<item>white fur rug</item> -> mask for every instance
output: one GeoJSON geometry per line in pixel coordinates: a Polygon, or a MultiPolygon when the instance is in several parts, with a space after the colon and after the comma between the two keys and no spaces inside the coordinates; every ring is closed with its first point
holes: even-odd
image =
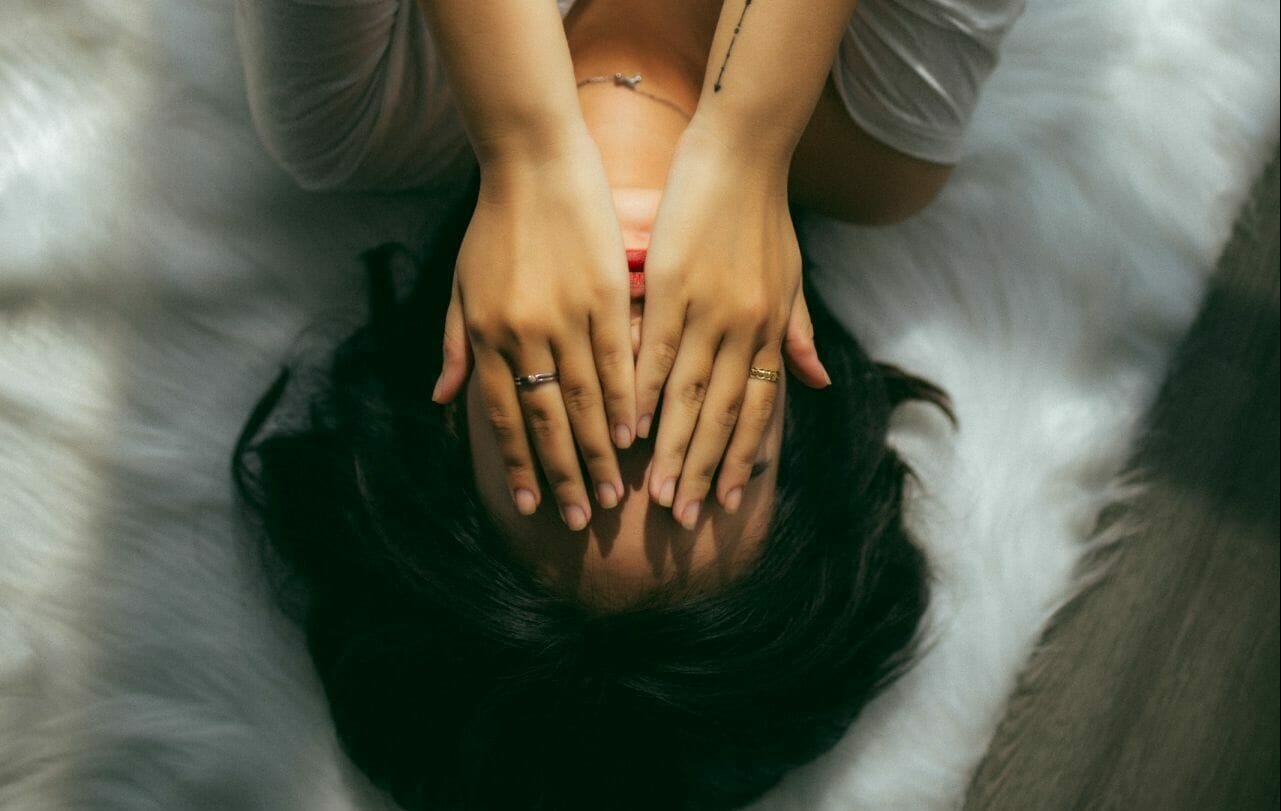
{"type": "MultiPolygon", "coordinates": [[[[423,195],[338,197],[300,193],[264,154],[249,124],[227,3],[210,0],[2,0],[0,23],[0,807],[7,809],[376,809],[385,805],[341,756],[298,633],[274,615],[232,521],[228,458],[235,434],[300,329],[324,309],[355,322],[361,315],[359,250],[389,238],[411,240],[428,213],[423,195]]],[[[1278,129],[1278,6],[1262,0],[1033,0],[984,96],[963,162],[939,202],[903,226],[869,231],[822,222],[800,223],[829,299],[875,354],[938,382],[954,396],[962,429],[954,434],[924,410],[905,411],[894,435],[922,478],[910,516],[937,569],[930,650],[918,667],[871,706],[836,750],[792,775],[757,806],[762,809],[931,809],[957,806],[1045,620],[1075,588],[1074,572],[1101,506],[1120,490],[1115,478],[1253,177],[1273,151],[1278,129]]]]}

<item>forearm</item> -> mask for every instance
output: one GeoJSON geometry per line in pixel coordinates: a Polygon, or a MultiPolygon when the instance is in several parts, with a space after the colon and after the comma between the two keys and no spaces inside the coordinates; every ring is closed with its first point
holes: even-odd
{"type": "Polygon", "coordinates": [[[840,40],[858,0],[811,0],[803,3],[792,0],[727,0],[723,6],[709,56],[697,113],[692,124],[739,151],[784,169],[811,117],[833,63],[840,40]]]}
{"type": "Polygon", "coordinates": [[[471,144],[482,164],[514,154],[540,154],[556,148],[565,135],[584,128],[575,88],[572,64],[562,21],[555,0],[419,0],[451,83],[471,144]]]}

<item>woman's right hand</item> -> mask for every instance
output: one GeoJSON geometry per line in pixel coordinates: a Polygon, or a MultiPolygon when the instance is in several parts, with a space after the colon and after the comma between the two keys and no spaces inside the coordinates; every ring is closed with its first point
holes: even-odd
{"type": "Polygon", "coordinates": [[[459,252],[444,336],[444,366],[432,398],[439,403],[449,402],[462,390],[470,366],[474,366],[487,418],[497,436],[512,499],[521,515],[533,514],[543,498],[533,457],[535,452],[567,526],[576,531],[586,527],[592,511],[575,448],[581,452],[597,500],[605,509],[615,507],[625,493],[614,447],[627,448],[635,436],[634,368],[630,334],[628,270],[620,228],[599,151],[585,129],[547,155],[492,158],[482,164],[479,198],[459,252]],[[559,380],[517,389],[513,377],[555,371],[559,380]]]}

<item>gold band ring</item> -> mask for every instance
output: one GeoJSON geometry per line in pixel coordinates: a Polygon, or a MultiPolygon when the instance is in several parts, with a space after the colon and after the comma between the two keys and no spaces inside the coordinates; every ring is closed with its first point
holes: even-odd
{"type": "Polygon", "coordinates": [[[780,375],[780,371],[768,370],[753,366],[749,370],[748,377],[757,379],[772,383],[778,382],[780,375]]]}

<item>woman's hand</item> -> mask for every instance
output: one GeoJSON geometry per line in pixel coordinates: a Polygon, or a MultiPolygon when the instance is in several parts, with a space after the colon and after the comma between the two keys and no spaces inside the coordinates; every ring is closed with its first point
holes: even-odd
{"type": "Polygon", "coordinates": [[[715,474],[719,504],[735,513],[777,400],[779,383],[749,378],[749,367],[782,371],[785,336],[790,365],[805,383],[818,388],[830,382],[814,351],[808,313],[801,293],[801,254],[788,207],[787,166],[757,161],[692,124],[677,146],[658,211],[646,261],[646,298],[640,351],[636,365],[638,433],[647,437],[661,391],[663,404],[649,480],[649,494],[689,530],[694,528],[715,474]]]}
{"type": "Polygon", "coordinates": [[[620,228],[598,149],[585,130],[548,155],[491,161],[483,166],[478,203],[460,248],[445,333],[445,364],[432,399],[447,403],[461,390],[472,360],[488,418],[497,436],[513,501],[521,514],[533,514],[542,498],[526,430],[567,525],[575,531],[585,527],[592,513],[575,448],[576,439],[600,505],[614,508],[625,493],[611,436],[619,447],[629,447],[635,434],[634,371],[629,322],[628,270],[620,228]],[[517,389],[513,377],[555,371],[558,381],[517,389]]]}

